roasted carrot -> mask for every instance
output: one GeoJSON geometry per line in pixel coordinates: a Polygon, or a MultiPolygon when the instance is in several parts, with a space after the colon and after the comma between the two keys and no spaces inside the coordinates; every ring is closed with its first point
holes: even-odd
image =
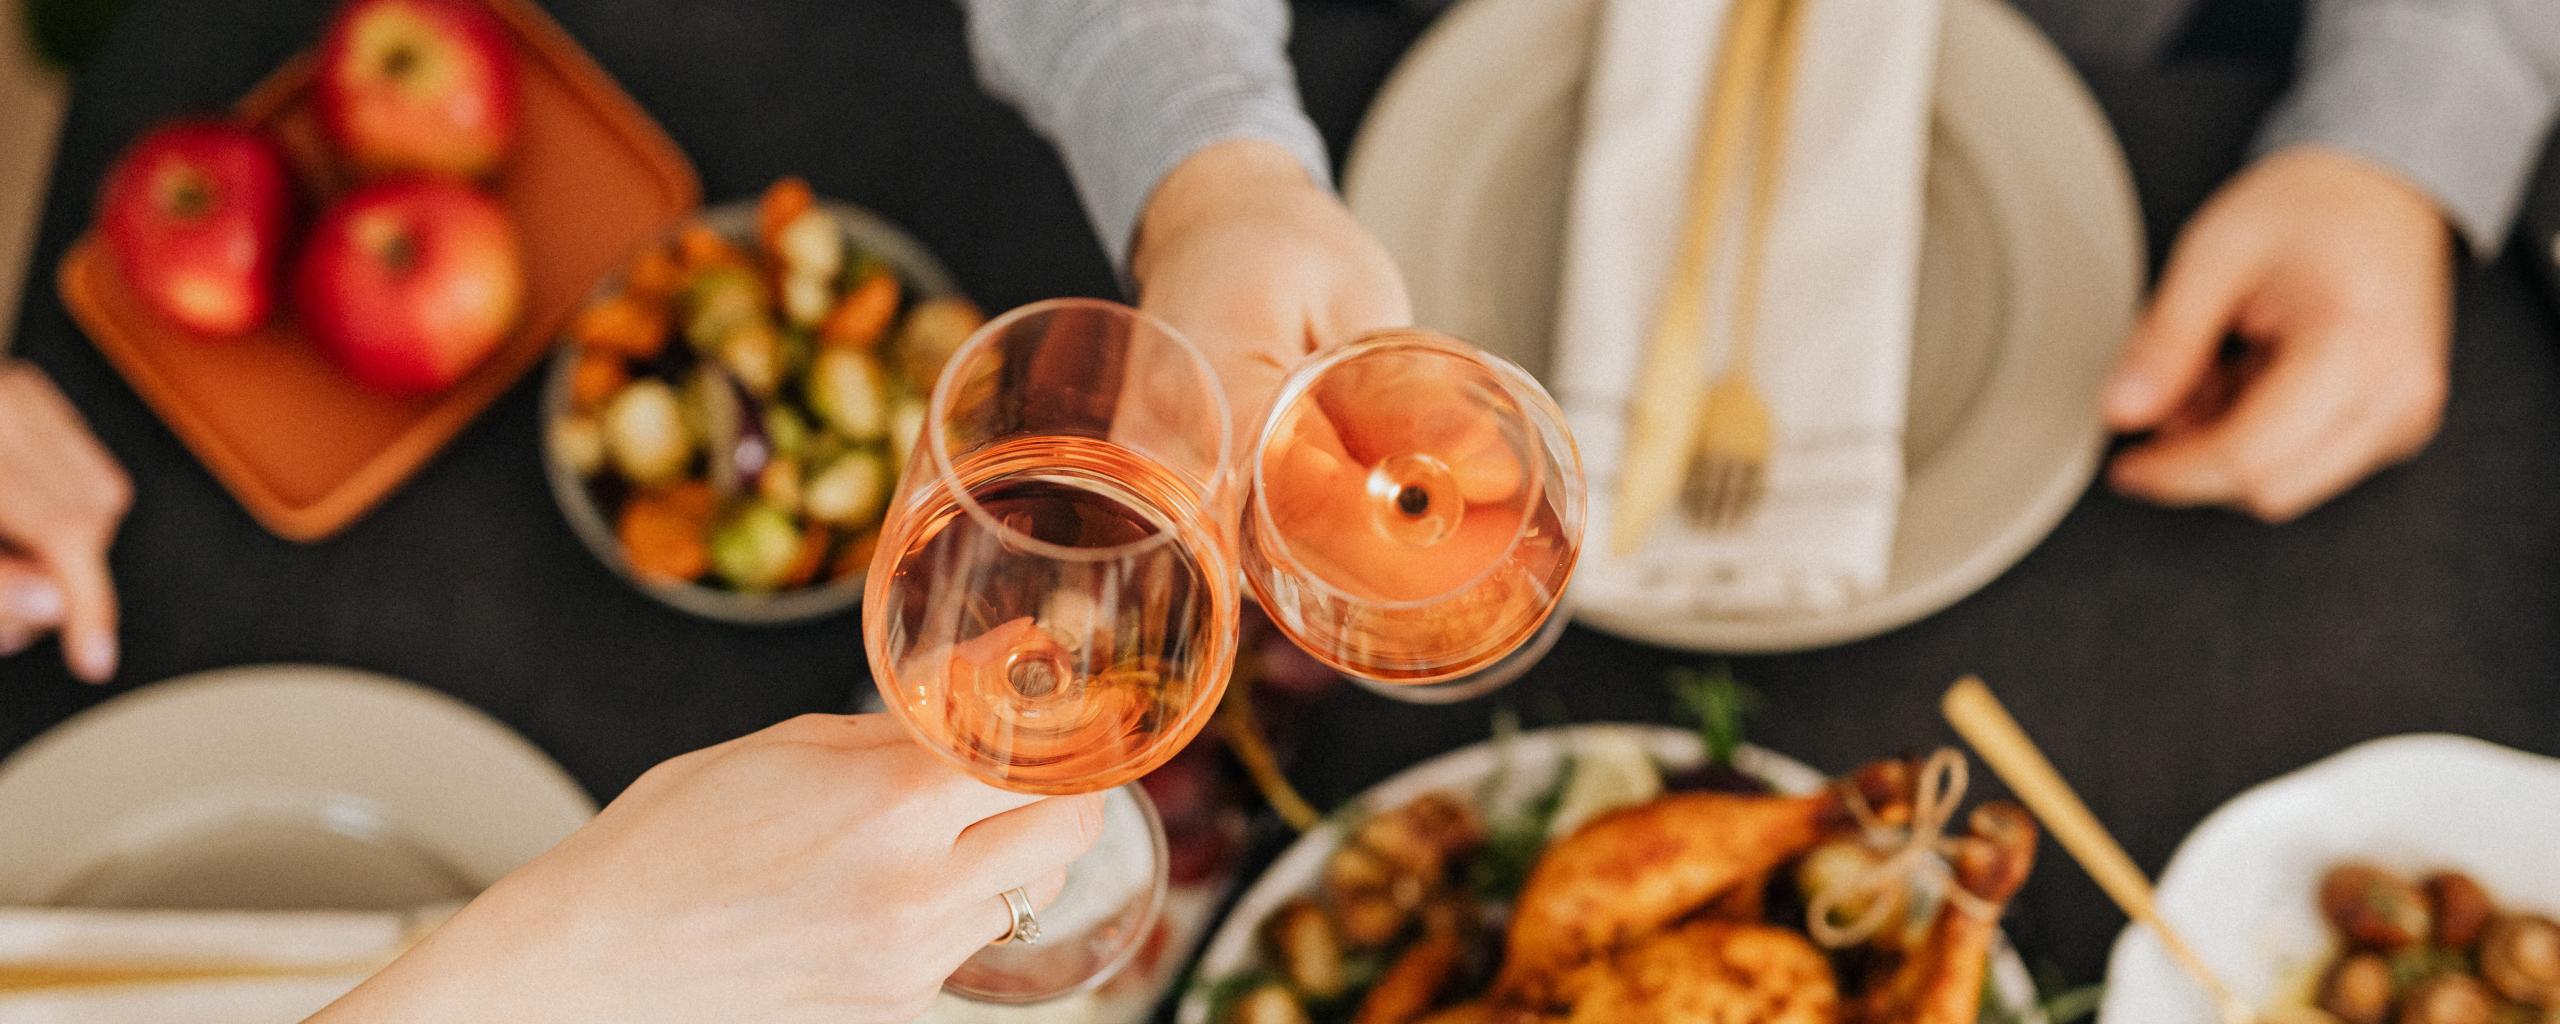
{"type": "Polygon", "coordinates": [[[663,300],[650,303],[628,293],[599,300],[583,308],[572,322],[570,333],[577,342],[586,347],[610,352],[634,359],[652,359],[664,348],[668,333],[668,317],[663,300]]]}
{"type": "Polygon", "coordinates": [[[778,245],[777,239],[784,228],[814,206],[814,195],[809,185],[802,179],[795,176],[781,178],[766,189],[758,203],[756,236],[762,251],[772,260],[778,245]]]}
{"type": "Polygon", "coordinates": [[[831,532],[825,524],[812,521],[804,529],[799,550],[785,579],[784,587],[791,588],[805,586],[815,579],[821,569],[825,567],[831,532]]]}
{"type": "Polygon", "coordinates": [[[866,572],[873,558],[881,536],[876,528],[863,532],[846,543],[838,555],[829,573],[830,578],[837,580],[860,576],[866,572]]]}
{"type": "Polygon", "coordinates": [[[582,410],[593,410],[599,408],[631,380],[625,360],[618,354],[598,349],[589,349],[581,353],[571,375],[571,392],[573,407],[582,410]]]}
{"type": "Polygon", "coordinates": [[[682,269],[691,272],[714,266],[741,265],[746,262],[745,255],[720,234],[702,223],[692,221],[679,231],[677,242],[677,253],[682,269]]]}
{"type": "Polygon", "coordinates": [[[636,254],[625,269],[624,290],[626,294],[649,300],[663,301],[671,297],[684,286],[685,267],[665,243],[652,243],[636,254]]]}
{"type": "MultiPolygon", "coordinates": [[[[694,501],[681,486],[666,491],[636,494],[623,505],[616,532],[631,567],[643,577],[672,582],[687,582],[701,577],[709,568],[709,551],[707,541],[708,515],[694,516],[694,501]]],[[[703,494],[716,500],[704,487],[703,494]]]]}
{"type": "Polygon", "coordinates": [[[822,322],[819,333],[821,344],[866,349],[874,348],[885,333],[896,312],[900,296],[900,283],[895,273],[883,268],[875,268],[860,279],[839,301],[822,322]]]}

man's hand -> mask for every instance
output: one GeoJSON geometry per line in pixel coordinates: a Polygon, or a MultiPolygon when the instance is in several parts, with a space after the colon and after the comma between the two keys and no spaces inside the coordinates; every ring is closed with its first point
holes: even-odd
{"type": "Polygon", "coordinates": [[[1238,442],[1238,459],[1245,458],[1280,381],[1304,355],[1375,329],[1407,325],[1413,315],[1400,272],[1384,250],[1329,191],[1319,186],[1287,151],[1266,141],[1238,140],[1211,145],[1186,159],[1164,178],[1141,216],[1132,263],[1143,309],[1173,325],[1206,353],[1225,386],[1238,442]]]}
{"type": "Polygon", "coordinates": [[[2122,493],[2171,506],[2222,505],[2273,523],[2291,520],[2378,470],[2416,455],[2438,428],[2447,393],[2452,259],[2448,225],[2431,201],[2417,189],[2377,166],[2336,151],[2297,146],[2267,155],[2225,185],[2190,222],[2174,247],[2150,308],[2137,326],[2102,397],[2103,415],[2113,430],[2151,434],[2115,458],[2109,480],[2122,493]],[[2240,359],[2221,359],[2223,338],[2234,333],[2248,344],[2240,359]]]}
{"type": "Polygon", "coordinates": [[[76,675],[93,683],[112,677],[117,659],[117,607],[105,556],[132,498],[129,479],[53,383],[31,365],[0,361],[0,658],[16,654],[50,632],[60,631],[65,660],[76,675]]]}

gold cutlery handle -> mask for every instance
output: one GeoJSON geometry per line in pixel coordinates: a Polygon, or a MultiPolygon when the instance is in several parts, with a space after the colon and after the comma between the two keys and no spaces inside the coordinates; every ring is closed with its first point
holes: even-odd
{"type": "Polygon", "coordinates": [[[2176,960],[2213,995],[2226,1019],[2248,1020],[2250,1015],[2198,953],[2158,916],[2152,884],[2108,830],[2104,827],[1979,677],[1965,676],[1948,689],[1941,703],[1945,718],[2046,826],[2048,831],[2133,921],[2151,928],[2176,960]]]}

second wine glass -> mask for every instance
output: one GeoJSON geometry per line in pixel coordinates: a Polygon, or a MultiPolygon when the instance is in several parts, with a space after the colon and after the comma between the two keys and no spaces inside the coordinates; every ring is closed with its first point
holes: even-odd
{"type": "Polygon", "coordinates": [[[1033,794],[1110,792],[1100,845],[1070,867],[1065,892],[1041,914],[1041,940],[982,950],[947,985],[959,994],[996,1002],[1038,1002],[1096,984],[1129,959],[1150,933],[1165,890],[1163,830],[1135,779],[1172,758],[1205,724],[1228,682],[1238,629],[1229,418],[1210,364],[1172,329],[1124,305],[1073,298],[1032,304],[994,318],[952,355],[942,371],[866,583],[863,635],[885,706],[925,745],[991,785],[1033,794]]]}
{"type": "Polygon", "coordinates": [[[1375,333],[1310,358],[1283,382],[1247,462],[1240,559],[1256,597],[1281,631],[1328,666],[1391,697],[1427,703],[1462,699],[1508,683],[1546,652],[1566,621],[1557,611],[1582,541],[1585,499],[1580,457],[1550,396],[1520,367],[1458,340],[1416,329],[1375,333]]]}

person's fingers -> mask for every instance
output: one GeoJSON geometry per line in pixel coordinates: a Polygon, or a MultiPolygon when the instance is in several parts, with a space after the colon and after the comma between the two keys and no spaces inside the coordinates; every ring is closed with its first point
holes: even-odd
{"type": "Polygon", "coordinates": [[[66,664],[76,676],[90,683],[104,683],[113,677],[118,659],[117,630],[118,608],[103,549],[54,550],[45,553],[43,563],[61,589],[63,609],[61,637],[66,664]]]}
{"type": "Polygon", "coordinates": [[[2201,220],[2177,242],[2148,308],[2137,323],[2101,393],[2101,413],[2110,427],[2121,432],[2149,429],[2176,410],[2209,367],[2240,306],[2255,283],[2260,267],[2255,248],[2201,220]]]}
{"type": "Polygon", "coordinates": [[[2437,431],[2443,404],[2442,373],[2423,366],[2400,369],[2359,363],[2362,388],[2340,389],[2352,393],[2331,425],[2266,467],[2240,500],[2242,509],[2267,522],[2288,522],[2338,495],[2368,475],[2415,455],[2437,431]]]}
{"type": "MultiPolygon", "coordinates": [[[[993,922],[993,927],[982,931],[968,933],[971,949],[996,942],[1010,935],[1014,922],[1012,909],[1003,896],[1007,889],[982,898],[980,902],[991,909],[971,914],[971,920],[985,920],[993,922]]],[[[1065,871],[1058,869],[1020,886],[1036,914],[1054,904],[1065,886],[1065,871]]]]}
{"type": "Polygon", "coordinates": [[[1346,272],[1351,277],[1334,290],[1326,322],[1317,326],[1313,340],[1318,348],[1345,343],[1372,331],[1410,325],[1413,321],[1412,306],[1401,277],[1381,253],[1376,266],[1357,266],[1346,272]]]}
{"type": "Polygon", "coordinates": [[[64,600],[60,586],[38,563],[14,555],[0,554],[0,630],[25,638],[13,648],[0,643],[0,654],[16,653],[35,637],[60,625],[64,612],[64,600]]]}
{"type": "Polygon", "coordinates": [[[2345,425],[2316,439],[2310,448],[2284,460],[2281,471],[2261,481],[2240,497],[2238,504],[2247,513],[2267,523],[2287,523],[2341,493],[2390,460],[2392,424],[2377,416],[2353,414],[2345,425]]]}
{"type": "Polygon", "coordinates": [[[964,887],[998,891],[1059,870],[1091,848],[1100,837],[1103,825],[1104,793],[1049,798],[979,821],[961,833],[953,848],[954,873],[964,887]]]}
{"type": "Polygon", "coordinates": [[[896,743],[909,742],[910,738],[891,716],[883,713],[848,715],[810,713],[799,715],[767,728],[760,733],[738,738],[719,745],[725,747],[760,735],[767,739],[808,743],[848,750],[856,750],[896,743]]]}
{"type": "Polygon", "coordinates": [[[2355,386],[2353,359],[2336,347],[2314,339],[2294,339],[2276,354],[2265,373],[2248,382],[2228,415],[2199,429],[2156,438],[2119,454],[2110,470],[2110,481],[2121,491],[2165,505],[2229,504],[2257,513],[2251,503],[2288,472],[2285,466],[2332,441],[2331,435],[2350,421],[2365,394],[2355,386]]]}

